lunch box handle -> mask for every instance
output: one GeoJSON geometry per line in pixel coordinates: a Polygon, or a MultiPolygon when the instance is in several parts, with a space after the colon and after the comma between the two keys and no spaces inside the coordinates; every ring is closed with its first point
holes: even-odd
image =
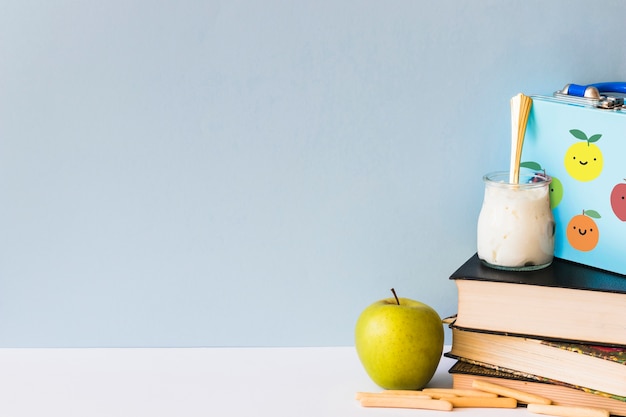
{"type": "Polygon", "coordinates": [[[616,93],[622,93],[626,94],[626,82],[605,82],[601,83],[598,83],[587,85],[567,84],[561,92],[563,94],[579,97],[599,98],[600,94],[609,92],[616,93]]]}

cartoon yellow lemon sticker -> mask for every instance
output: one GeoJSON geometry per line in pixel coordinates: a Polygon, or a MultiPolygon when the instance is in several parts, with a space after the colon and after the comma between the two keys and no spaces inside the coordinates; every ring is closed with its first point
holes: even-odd
{"type": "Polygon", "coordinates": [[[566,152],[564,162],[565,167],[567,171],[574,179],[584,182],[591,181],[599,176],[603,168],[603,156],[601,150],[595,143],[601,138],[602,134],[596,134],[589,137],[583,132],[577,129],[573,129],[569,131],[574,137],[582,141],[570,146],[566,152]]]}

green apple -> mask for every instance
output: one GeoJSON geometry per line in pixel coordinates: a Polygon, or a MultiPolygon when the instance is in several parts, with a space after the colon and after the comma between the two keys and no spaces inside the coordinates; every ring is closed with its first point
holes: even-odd
{"type": "Polygon", "coordinates": [[[358,356],[368,375],[376,384],[385,389],[421,389],[432,379],[442,355],[444,340],[444,332],[441,318],[433,308],[421,302],[405,298],[398,298],[394,290],[392,289],[394,297],[381,300],[370,305],[362,312],[357,321],[355,332],[355,345],[358,356]]]}

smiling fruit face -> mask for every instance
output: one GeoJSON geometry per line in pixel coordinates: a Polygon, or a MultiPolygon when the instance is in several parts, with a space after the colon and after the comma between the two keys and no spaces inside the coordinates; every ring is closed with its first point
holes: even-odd
{"type": "Polygon", "coordinates": [[[611,206],[616,216],[622,221],[626,221],[626,183],[618,183],[613,189],[611,193],[610,200],[611,206]]]}
{"type": "Polygon", "coordinates": [[[584,214],[580,214],[573,217],[568,224],[566,234],[568,241],[573,248],[582,251],[589,251],[595,248],[599,240],[599,231],[596,222],[590,217],[584,214]]]}
{"type": "Polygon", "coordinates": [[[603,156],[599,147],[593,143],[579,142],[569,147],[565,155],[564,164],[567,171],[574,179],[585,182],[593,180],[599,176],[603,167],[603,156]]]}
{"type": "Polygon", "coordinates": [[[556,177],[552,177],[552,180],[550,186],[550,207],[553,209],[558,206],[561,201],[563,197],[563,186],[560,180],[556,177]]]}

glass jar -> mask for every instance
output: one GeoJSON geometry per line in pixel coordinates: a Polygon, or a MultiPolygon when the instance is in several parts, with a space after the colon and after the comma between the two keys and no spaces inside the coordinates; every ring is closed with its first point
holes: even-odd
{"type": "Polygon", "coordinates": [[[499,269],[520,271],[541,269],[551,265],[554,255],[554,241],[555,223],[550,204],[549,192],[551,177],[528,169],[520,169],[519,184],[514,184],[509,181],[509,171],[489,173],[483,177],[485,186],[483,202],[478,221],[477,232],[477,247],[478,257],[488,266],[499,269]]]}

